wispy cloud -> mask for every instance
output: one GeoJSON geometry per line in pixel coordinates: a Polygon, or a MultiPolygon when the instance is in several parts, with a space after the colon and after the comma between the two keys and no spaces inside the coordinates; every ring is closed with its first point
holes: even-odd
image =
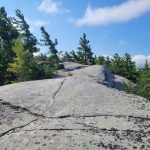
{"type": "Polygon", "coordinates": [[[67,9],[63,9],[62,6],[62,2],[58,1],[50,0],[43,0],[39,6],[38,5],[38,10],[43,12],[51,14],[66,13],[70,13],[71,11],[67,9]]]}
{"type": "Polygon", "coordinates": [[[149,64],[150,62],[150,55],[147,56],[143,55],[136,55],[132,57],[132,60],[136,62],[137,66],[139,66],[139,67],[144,65],[146,60],[147,60],[149,64]]]}
{"type": "Polygon", "coordinates": [[[38,26],[36,27],[47,25],[49,23],[47,21],[39,20],[28,20],[28,23],[33,26],[38,26]]]}
{"type": "Polygon", "coordinates": [[[58,13],[59,12],[59,8],[62,3],[60,2],[55,2],[51,0],[43,0],[39,7],[38,6],[38,10],[48,13],[53,13],[51,14],[58,13]]]}
{"type": "Polygon", "coordinates": [[[42,26],[44,26],[48,24],[50,24],[46,21],[38,19],[36,20],[26,19],[28,23],[30,26],[31,31],[35,31],[33,30],[38,27],[38,28],[42,26]]]}
{"type": "Polygon", "coordinates": [[[126,22],[133,19],[143,15],[144,14],[149,11],[150,11],[150,0],[128,0],[128,1],[116,6],[100,8],[91,8],[90,4],[87,8],[83,17],[76,20],[70,20],[78,26],[89,25],[104,25],[112,23],[125,22],[126,22]]]}

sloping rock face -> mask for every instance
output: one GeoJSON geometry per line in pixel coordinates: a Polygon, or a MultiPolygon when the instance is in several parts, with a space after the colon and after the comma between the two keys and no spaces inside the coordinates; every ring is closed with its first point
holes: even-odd
{"type": "Polygon", "coordinates": [[[97,78],[98,82],[101,82],[99,83],[104,84],[108,86],[109,87],[111,87],[119,90],[123,90],[124,84],[128,84],[129,82],[129,80],[123,77],[116,75],[111,74],[109,70],[106,67],[98,65],[90,66],[78,64],[71,62],[67,62],[65,63],[64,64],[65,68],[66,68],[65,70],[61,70],[58,74],[63,77],[64,77],[68,76],[68,72],[70,75],[83,76],[88,76],[97,78]]]}
{"type": "Polygon", "coordinates": [[[14,150],[19,149],[62,150],[84,150],[91,149],[89,150],[118,149],[143,149],[147,150],[150,149],[150,102],[143,98],[134,95],[130,95],[112,88],[108,87],[108,79],[106,80],[107,75],[104,68],[100,66],[96,66],[82,68],[79,70],[75,70],[71,71],[72,75],[57,79],[44,80],[38,81],[26,82],[0,87],[0,149],[12,149],[14,150]],[[107,84],[103,83],[107,82],[107,84]]]}

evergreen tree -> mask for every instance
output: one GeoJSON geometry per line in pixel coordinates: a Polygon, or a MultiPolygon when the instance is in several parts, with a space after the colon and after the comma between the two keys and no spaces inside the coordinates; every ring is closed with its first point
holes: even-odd
{"type": "Polygon", "coordinates": [[[29,24],[27,22],[24,17],[24,16],[21,12],[21,11],[17,9],[16,11],[16,15],[18,18],[18,20],[14,18],[14,22],[17,27],[19,31],[22,36],[22,39],[24,43],[24,48],[30,50],[28,51],[32,54],[38,51],[40,50],[36,47],[38,43],[38,42],[35,36],[34,37],[32,33],[31,33],[29,28],[30,28],[29,24]]]}
{"type": "Polygon", "coordinates": [[[10,17],[8,17],[4,7],[1,7],[0,10],[0,85],[2,85],[6,82],[8,82],[13,78],[13,74],[8,73],[7,70],[9,66],[9,62],[10,63],[12,62],[14,57],[15,57],[15,54],[12,49],[13,44],[13,40],[17,38],[19,34],[17,30],[13,25],[12,20],[10,17]]]}
{"type": "Polygon", "coordinates": [[[24,48],[24,44],[22,43],[20,37],[19,39],[15,41],[15,45],[14,45],[13,49],[16,55],[16,58],[15,58],[13,63],[11,63],[9,68],[8,69],[9,72],[13,72],[17,77],[17,80],[20,81],[26,81],[31,80],[32,76],[32,59],[33,61],[32,54],[29,52],[30,51],[24,48]]]}
{"type": "Polygon", "coordinates": [[[89,61],[92,61],[93,56],[92,58],[93,53],[92,52],[89,44],[89,40],[87,40],[86,35],[84,32],[83,37],[80,38],[79,44],[80,46],[78,48],[77,54],[79,62],[80,63],[85,64],[86,65],[92,63],[89,61]]]}
{"type": "Polygon", "coordinates": [[[146,60],[145,66],[144,64],[144,67],[139,70],[139,76],[137,77],[137,81],[135,85],[131,84],[127,85],[126,84],[124,90],[129,93],[133,93],[134,94],[139,95],[148,99],[149,101],[150,99],[150,66],[146,60]]]}
{"type": "Polygon", "coordinates": [[[92,65],[96,64],[95,63],[95,58],[93,56],[94,53],[92,52],[91,47],[90,45],[89,45],[87,53],[87,62],[88,60],[87,64],[92,65]]]}
{"type": "Polygon", "coordinates": [[[40,41],[44,42],[44,45],[49,47],[49,50],[53,58],[54,57],[55,58],[55,62],[57,66],[58,69],[58,55],[57,57],[58,52],[56,48],[56,47],[58,43],[57,39],[56,38],[54,43],[50,38],[50,35],[48,33],[43,26],[42,28],[41,26],[41,30],[43,39],[40,41]]]}
{"type": "Polygon", "coordinates": [[[113,55],[111,68],[112,72],[113,73],[119,75],[120,75],[124,72],[122,72],[123,66],[122,67],[123,63],[121,58],[117,53],[113,55]]]}
{"type": "Polygon", "coordinates": [[[150,100],[150,66],[147,61],[146,59],[146,62],[144,66],[140,72],[140,74],[137,80],[137,85],[136,94],[140,95],[150,100]]]}
{"type": "Polygon", "coordinates": [[[109,68],[111,70],[112,63],[110,58],[111,57],[107,56],[105,62],[105,66],[109,68]]]}
{"type": "Polygon", "coordinates": [[[124,57],[123,56],[124,64],[124,70],[123,74],[124,72],[123,76],[127,78],[133,82],[136,82],[137,72],[136,65],[134,61],[132,61],[132,59],[130,55],[126,53],[124,57]]]}
{"type": "Polygon", "coordinates": [[[79,63],[80,62],[80,58],[78,56],[73,49],[70,53],[71,57],[72,57],[73,61],[79,63]]]}
{"type": "Polygon", "coordinates": [[[48,60],[48,56],[47,58],[46,54],[41,53],[40,55],[36,56],[34,56],[34,59],[37,61],[35,62],[46,61],[48,60]]]}
{"type": "Polygon", "coordinates": [[[100,55],[96,60],[96,64],[100,65],[104,65],[106,60],[105,61],[105,57],[100,55]]]}
{"type": "Polygon", "coordinates": [[[105,63],[108,68],[109,66],[110,71],[114,74],[116,74],[124,77],[130,80],[135,83],[136,81],[137,76],[137,72],[136,65],[134,61],[132,61],[132,59],[130,55],[126,53],[123,57],[121,57],[117,54],[113,55],[113,58],[110,60],[106,58],[105,63]]]}
{"type": "Polygon", "coordinates": [[[71,54],[70,54],[66,51],[64,55],[65,61],[69,61],[73,59],[72,58],[71,54]]]}

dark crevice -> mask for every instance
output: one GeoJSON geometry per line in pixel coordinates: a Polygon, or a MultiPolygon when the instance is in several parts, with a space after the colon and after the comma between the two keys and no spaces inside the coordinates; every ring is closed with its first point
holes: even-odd
{"type": "MultiPolygon", "coordinates": [[[[137,116],[127,115],[116,115],[106,114],[102,114],[86,115],[74,115],[76,114],[68,115],[64,115],[56,117],[51,117],[45,116],[42,114],[35,113],[26,108],[21,106],[13,105],[9,102],[6,102],[0,99],[0,104],[5,105],[3,106],[9,107],[14,110],[17,112],[15,113],[20,113],[27,112],[27,113],[37,117],[39,117],[53,119],[58,119],[73,118],[87,118],[94,117],[92,118],[97,117],[109,117],[124,118],[130,118],[144,120],[150,121],[150,118],[148,117],[137,116]]],[[[56,93],[55,91],[54,97],[56,96],[59,91],[61,88],[66,79],[64,80],[63,80],[59,88],[59,90],[58,89],[56,93]]]]}
{"type": "Polygon", "coordinates": [[[37,121],[37,119],[35,119],[29,122],[29,123],[16,127],[10,129],[2,133],[0,133],[0,137],[4,136],[12,131],[13,132],[14,131],[15,133],[15,130],[23,128],[29,125],[33,122],[37,121]]]}
{"type": "Polygon", "coordinates": [[[15,113],[20,113],[27,112],[27,113],[37,117],[45,117],[41,114],[35,113],[26,108],[21,106],[13,105],[9,102],[6,102],[0,99],[0,104],[1,104],[14,110],[18,112],[15,113]]]}
{"type": "Polygon", "coordinates": [[[55,117],[54,118],[62,119],[67,118],[87,118],[94,117],[92,118],[97,117],[109,117],[124,118],[131,118],[135,119],[148,120],[149,122],[150,118],[148,117],[135,116],[129,115],[130,116],[126,115],[117,115],[103,114],[97,114],[95,115],[82,115],[84,116],[80,115],[81,116],[75,115],[67,115],[55,117]]]}
{"type": "Polygon", "coordinates": [[[93,128],[91,129],[95,130],[99,131],[97,130],[103,131],[116,132],[128,132],[139,133],[140,132],[145,133],[149,133],[150,135],[150,131],[146,132],[145,132],[141,130],[131,130],[129,129],[125,130],[121,130],[114,128],[109,129],[96,127],[95,126],[84,123],[80,122],[75,122],[76,124],[80,124],[84,126],[82,127],[89,127],[90,129],[93,128]]]}
{"type": "Polygon", "coordinates": [[[62,87],[66,79],[66,77],[61,83],[59,86],[59,87],[53,95],[52,99],[53,97],[53,102],[51,106],[52,107],[53,106],[55,102],[55,98],[58,93],[62,87]]]}
{"type": "MultiPolygon", "coordinates": [[[[40,131],[59,131],[57,132],[62,131],[82,131],[89,132],[87,131],[100,132],[104,131],[109,132],[118,132],[122,133],[120,132],[127,133],[139,133],[150,134],[149,130],[148,132],[146,132],[139,130],[131,130],[129,129],[125,130],[121,130],[114,128],[108,129],[104,128],[100,128],[87,125],[85,126],[90,128],[49,128],[51,129],[47,128],[43,129],[37,129],[25,130],[17,131],[20,132],[25,132],[40,131]]],[[[12,133],[16,133],[18,132],[14,132],[12,133]]],[[[85,125],[84,123],[83,125],[85,125]]]]}

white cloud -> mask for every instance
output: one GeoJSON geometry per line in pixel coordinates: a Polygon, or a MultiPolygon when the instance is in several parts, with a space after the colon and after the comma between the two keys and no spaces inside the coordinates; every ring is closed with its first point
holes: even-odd
{"type": "Polygon", "coordinates": [[[59,12],[60,8],[60,6],[63,4],[60,2],[55,2],[52,0],[43,0],[39,7],[38,6],[38,10],[48,13],[54,14],[59,12]]]}
{"type": "Polygon", "coordinates": [[[106,7],[102,8],[98,8],[92,9],[90,5],[88,6],[85,13],[83,17],[76,20],[72,20],[72,22],[76,24],[77,26],[90,25],[103,25],[112,23],[125,22],[126,22],[133,19],[143,15],[144,14],[149,11],[150,11],[150,0],[128,0],[128,1],[116,6],[106,7]]]}
{"type": "Polygon", "coordinates": [[[47,21],[39,20],[28,20],[28,23],[32,26],[38,27],[41,26],[47,25],[49,23],[47,21]]]}
{"type": "Polygon", "coordinates": [[[37,27],[40,28],[38,27],[44,26],[48,24],[50,24],[46,21],[38,19],[36,20],[26,19],[29,25],[30,25],[30,30],[33,32],[37,27]]]}
{"type": "Polygon", "coordinates": [[[144,65],[146,60],[147,60],[149,64],[150,62],[150,55],[146,56],[142,55],[136,55],[132,57],[132,60],[136,62],[137,66],[139,66],[139,67],[144,65]]]}

